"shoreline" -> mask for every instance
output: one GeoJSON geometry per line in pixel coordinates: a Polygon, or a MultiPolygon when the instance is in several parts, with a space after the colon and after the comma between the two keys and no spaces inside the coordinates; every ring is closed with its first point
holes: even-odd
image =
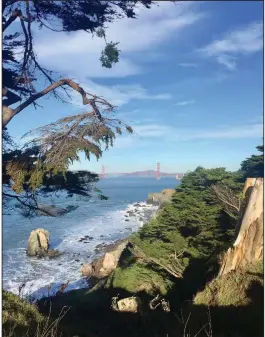
{"type": "MultiPolygon", "coordinates": [[[[112,235],[111,233],[107,235],[98,235],[98,238],[92,238],[86,247],[92,251],[88,254],[91,258],[87,257],[87,259],[79,257],[79,253],[74,251],[68,256],[69,252],[61,251],[64,261],[62,262],[60,258],[52,260],[29,258],[32,260],[26,260],[32,265],[38,265],[42,269],[42,265],[49,269],[56,269],[56,265],[60,266],[60,268],[70,268],[72,271],[77,270],[80,275],[70,279],[70,282],[64,277],[58,280],[52,278],[48,281],[42,283],[40,278],[32,278],[28,274],[22,275],[21,280],[9,278],[5,280],[6,286],[4,289],[18,295],[18,294],[32,302],[48,296],[55,296],[61,285],[68,282],[68,285],[64,292],[85,288],[90,288],[89,282],[86,277],[82,277],[81,272],[82,265],[85,263],[90,263],[102,257],[106,252],[110,251],[121,242],[128,239],[131,235],[133,233],[137,232],[139,228],[143,226],[143,224],[149,222],[153,215],[157,211],[157,207],[150,205],[145,201],[129,203],[126,208],[120,210],[120,223],[124,225],[119,225],[120,229],[115,236],[120,236],[116,239],[111,239],[112,235]],[[97,244],[90,246],[94,240],[100,240],[97,244]],[[73,262],[78,260],[82,263],[73,262]],[[18,289],[22,286],[22,290],[18,289]]],[[[75,239],[79,241],[81,237],[75,239]]],[[[86,239],[82,242],[86,243],[86,239]]]]}

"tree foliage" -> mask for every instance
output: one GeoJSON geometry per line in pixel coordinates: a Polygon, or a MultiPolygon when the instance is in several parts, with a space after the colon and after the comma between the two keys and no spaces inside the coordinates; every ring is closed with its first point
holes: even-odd
{"type": "MultiPolygon", "coordinates": [[[[3,42],[4,81],[3,86],[15,91],[20,95],[24,94],[29,95],[36,92],[36,84],[42,74],[51,84],[55,81],[51,71],[44,68],[39,64],[34,46],[38,36],[36,33],[43,28],[49,29],[55,33],[84,31],[88,33],[104,39],[106,44],[101,56],[102,65],[109,68],[119,60],[119,51],[117,48],[117,43],[107,41],[106,33],[107,25],[118,19],[125,17],[133,19],[136,18],[137,6],[143,6],[150,9],[152,0],[115,1],[100,1],[96,0],[74,1],[50,1],[48,0],[18,1],[7,0],[3,2],[3,23],[2,30],[4,34],[3,42]],[[16,32],[12,34],[6,34],[7,29],[15,20],[19,20],[21,28],[16,32]],[[19,50],[21,58],[14,55],[19,50]],[[34,35],[32,32],[34,27],[34,35]]],[[[56,92],[52,93],[58,97],[56,92]]]]}
{"type": "Polygon", "coordinates": [[[251,178],[264,177],[264,147],[263,145],[255,147],[257,150],[263,154],[259,155],[253,155],[249,158],[248,158],[241,163],[242,180],[244,180],[248,177],[251,178]]]}
{"type": "Polygon", "coordinates": [[[171,204],[163,208],[159,213],[157,218],[142,227],[136,236],[135,241],[148,255],[161,260],[165,263],[173,265],[176,261],[176,255],[178,264],[184,268],[188,266],[190,259],[207,259],[214,252],[219,252],[225,249],[234,236],[234,230],[236,219],[232,218],[228,215],[224,206],[216,196],[212,188],[213,185],[224,184],[236,195],[240,195],[243,185],[239,180],[239,173],[228,172],[225,168],[205,169],[199,166],[197,169],[186,174],[177,188],[172,198],[171,204]]]}
{"type": "MultiPolygon", "coordinates": [[[[170,204],[161,209],[156,218],[145,224],[135,236],[134,240],[137,245],[149,256],[163,262],[164,265],[169,265],[173,266],[176,261],[183,268],[188,268],[192,263],[192,261],[201,261],[204,266],[209,259],[214,259],[211,268],[216,268],[218,254],[226,250],[234,239],[235,231],[235,227],[238,219],[240,207],[245,202],[242,198],[242,194],[245,178],[241,177],[252,177],[253,171],[260,177],[263,170],[263,159],[261,155],[257,161],[257,156],[252,156],[251,158],[244,161],[240,170],[233,172],[228,171],[224,168],[207,169],[199,167],[185,175],[180,184],[176,189],[170,204]]],[[[258,148],[263,151],[263,146],[258,148]]]]}
{"type": "MultiPolygon", "coordinates": [[[[126,132],[132,133],[132,128],[121,121],[111,117],[111,113],[115,112],[115,107],[103,98],[91,93],[86,92],[79,84],[68,78],[64,78],[50,69],[46,69],[39,63],[35,45],[38,40],[38,32],[42,29],[47,29],[56,34],[83,31],[105,40],[105,47],[99,58],[103,67],[110,68],[119,61],[119,55],[118,42],[107,41],[107,26],[114,21],[125,17],[135,20],[138,6],[150,8],[153,1],[147,0],[119,1],[100,1],[96,0],[74,1],[62,1],[34,0],[18,1],[8,0],[3,1],[2,22],[3,46],[2,50],[3,62],[2,66],[3,76],[3,82],[2,86],[3,96],[2,101],[4,157],[4,181],[7,186],[12,186],[16,193],[26,193],[34,198],[37,189],[47,188],[46,183],[48,182],[59,189],[63,188],[67,190],[67,186],[76,184],[76,189],[72,186],[70,194],[77,192],[86,194],[82,186],[83,173],[75,180],[71,179],[80,173],[73,175],[67,171],[69,166],[74,160],[79,160],[79,153],[84,152],[87,159],[93,154],[97,159],[101,157],[104,150],[112,146],[116,136],[126,132]],[[7,127],[11,120],[29,106],[39,107],[38,101],[42,96],[50,95],[65,103],[65,97],[71,98],[70,92],[77,92],[87,110],[81,113],[63,118],[54,122],[29,132],[32,139],[23,149],[15,147],[9,134],[7,127]],[[39,90],[43,82],[48,82],[49,86],[39,90]],[[18,24],[13,24],[16,19],[18,24]]],[[[94,174],[86,173],[87,183],[83,185],[88,187],[88,177],[94,182],[94,174]]]]}

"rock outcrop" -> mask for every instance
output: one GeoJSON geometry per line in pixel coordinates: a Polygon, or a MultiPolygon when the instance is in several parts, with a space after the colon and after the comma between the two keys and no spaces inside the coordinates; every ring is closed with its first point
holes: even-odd
{"type": "Polygon", "coordinates": [[[30,234],[28,241],[28,245],[27,254],[29,256],[41,256],[46,253],[48,253],[50,236],[49,232],[45,229],[39,228],[40,229],[33,230],[30,234]]]}
{"type": "Polygon", "coordinates": [[[142,303],[140,298],[136,296],[132,296],[134,297],[123,298],[125,299],[118,300],[114,297],[112,300],[112,309],[116,311],[122,312],[133,313],[141,312],[142,307],[142,303]]]}
{"type": "Polygon", "coordinates": [[[50,235],[48,231],[44,229],[40,228],[39,229],[33,230],[30,234],[28,241],[27,255],[30,256],[45,257],[47,256],[51,258],[57,257],[60,253],[57,250],[49,249],[50,245],[49,243],[50,239],[50,235]]]}
{"type": "Polygon", "coordinates": [[[243,192],[245,196],[245,204],[241,213],[237,227],[237,236],[235,242],[231,248],[226,252],[218,275],[221,276],[240,267],[244,267],[249,264],[259,261],[263,259],[263,220],[264,216],[263,201],[263,193],[264,185],[263,178],[247,178],[243,192]]]}
{"type": "Polygon", "coordinates": [[[82,276],[92,276],[93,272],[93,270],[92,263],[86,263],[82,265],[81,272],[82,276]]]}
{"type": "Polygon", "coordinates": [[[162,207],[170,203],[172,197],[175,192],[175,190],[171,189],[166,189],[158,193],[149,193],[148,196],[147,200],[147,204],[152,204],[150,205],[158,206],[162,207]]]}
{"type": "Polygon", "coordinates": [[[106,251],[104,256],[88,264],[83,264],[82,268],[81,269],[81,273],[83,276],[101,278],[108,276],[113,270],[115,270],[118,265],[119,260],[122,253],[127,246],[128,244],[128,240],[121,240],[116,243],[107,247],[106,251]]]}
{"type": "Polygon", "coordinates": [[[53,205],[50,205],[38,204],[38,212],[40,215],[56,217],[59,216],[61,216],[69,212],[69,210],[67,209],[57,207],[53,205]]]}

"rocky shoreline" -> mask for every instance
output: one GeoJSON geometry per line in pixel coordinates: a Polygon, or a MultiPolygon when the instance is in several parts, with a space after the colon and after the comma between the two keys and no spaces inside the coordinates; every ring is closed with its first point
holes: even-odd
{"type": "MultiPolygon", "coordinates": [[[[84,263],[81,268],[81,275],[87,277],[89,287],[94,286],[97,280],[107,277],[118,265],[121,254],[130,243],[130,234],[126,238],[120,239],[108,244],[104,243],[100,244],[95,247],[95,251],[98,256],[93,260],[89,263],[84,263]]],[[[158,210],[157,205],[149,204],[141,202],[137,202],[129,207],[124,213],[125,221],[128,222],[132,218],[139,222],[143,225],[144,223],[148,223],[156,214],[158,210]]],[[[130,230],[130,227],[126,227],[124,228],[130,230]]]]}
{"type": "MultiPolygon", "coordinates": [[[[124,226],[123,231],[121,231],[120,237],[111,241],[109,235],[100,235],[100,238],[90,234],[84,235],[76,238],[77,242],[82,244],[87,244],[91,252],[86,258],[79,253],[74,254],[73,257],[77,264],[75,268],[80,270],[81,281],[83,279],[90,289],[95,284],[95,280],[104,278],[114,271],[118,265],[120,257],[123,251],[128,245],[131,238],[131,234],[136,231],[135,226],[135,221],[141,227],[155,217],[161,206],[157,201],[148,200],[145,202],[135,202],[134,204],[128,205],[127,209],[120,211],[124,220],[124,226]],[[99,240],[98,244],[93,244],[94,240],[99,240]]],[[[50,239],[50,233],[43,228],[39,228],[32,232],[28,244],[27,255],[36,258],[55,258],[60,256],[65,253],[55,249],[51,249],[49,241],[50,239]]],[[[71,291],[71,283],[65,288],[65,292],[71,291]]],[[[161,195],[163,199],[165,194],[164,194],[162,190],[161,195]]],[[[57,263],[61,266],[60,259],[57,263]]],[[[156,196],[160,194],[157,192],[156,196]]]]}
{"type": "MultiPolygon", "coordinates": [[[[101,244],[96,247],[100,256],[95,259],[89,263],[83,263],[81,270],[81,275],[86,277],[90,288],[94,286],[100,279],[104,279],[108,276],[118,267],[121,256],[126,249],[131,247],[133,245],[130,241],[130,234],[127,238],[116,240],[115,242],[108,244],[101,244]]],[[[135,217],[139,221],[147,223],[153,218],[155,218],[157,214],[162,207],[162,203],[166,204],[170,203],[171,198],[175,190],[168,189],[158,193],[149,194],[146,203],[139,202],[132,205],[125,213],[125,221],[129,221],[129,217],[135,217]]]]}
{"type": "MultiPolygon", "coordinates": [[[[123,267],[124,262],[134,265],[130,258],[136,259],[143,257],[138,256],[137,247],[132,236],[129,235],[125,238],[119,239],[110,243],[103,242],[95,247],[96,257],[91,262],[83,263],[80,272],[81,276],[86,280],[87,285],[86,289],[93,292],[102,289],[111,285],[116,275],[123,267]],[[125,262],[128,257],[131,262],[125,262]]],[[[127,210],[124,211],[124,217],[126,222],[130,221],[131,218],[137,219],[141,224],[148,223],[151,219],[156,217],[158,213],[164,205],[169,203],[173,194],[173,189],[169,194],[169,189],[156,194],[155,198],[149,199],[144,203],[139,202],[129,206],[127,210]]],[[[136,296],[130,296],[132,297],[123,298],[113,297],[111,306],[114,311],[135,313],[142,310],[142,302],[140,298],[136,296]]],[[[159,305],[165,313],[170,311],[170,305],[164,298],[158,295],[148,303],[150,310],[155,310],[159,305]]],[[[67,283],[62,285],[56,295],[60,295],[64,292],[67,292],[67,283]]],[[[94,238],[86,236],[80,240],[86,242],[85,240],[91,240],[94,238]]],[[[69,293],[71,297],[71,290],[69,293]]]]}
{"type": "MultiPolygon", "coordinates": [[[[129,206],[126,210],[122,211],[124,214],[124,221],[129,223],[124,229],[130,233],[124,238],[113,241],[109,243],[103,241],[103,242],[96,245],[93,252],[97,255],[95,259],[96,260],[101,256],[107,252],[113,249],[120,243],[129,238],[133,230],[130,226],[130,221],[132,220],[137,222],[140,224],[140,228],[144,224],[149,222],[156,214],[158,210],[157,206],[150,203],[148,204],[145,202],[138,202],[129,206]]],[[[91,242],[94,239],[93,236],[85,235],[78,240],[78,242],[87,243],[91,242]]],[[[101,234],[102,239],[105,237],[101,234]]]]}
{"type": "MultiPolygon", "coordinates": [[[[81,271],[82,276],[89,277],[87,278],[93,277],[99,279],[103,278],[107,276],[117,267],[120,257],[122,253],[129,243],[129,238],[121,239],[109,245],[105,246],[101,253],[102,255],[90,263],[83,264],[81,271]]],[[[88,281],[89,284],[89,278],[88,281]]]]}

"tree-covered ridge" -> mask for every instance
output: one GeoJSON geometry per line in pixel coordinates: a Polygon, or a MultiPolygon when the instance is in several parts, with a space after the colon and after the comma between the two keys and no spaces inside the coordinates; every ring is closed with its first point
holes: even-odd
{"type": "MultiPolygon", "coordinates": [[[[147,255],[158,259],[162,264],[170,266],[174,265],[179,271],[184,270],[190,265],[194,259],[206,262],[213,257],[216,263],[219,254],[226,250],[234,239],[235,235],[235,228],[241,206],[244,202],[242,195],[244,183],[242,177],[248,176],[249,172],[245,164],[247,160],[242,163],[240,170],[233,172],[228,171],[224,168],[207,169],[200,167],[191,172],[188,172],[183,178],[180,185],[176,189],[172,199],[171,204],[164,207],[159,211],[157,217],[143,226],[135,236],[134,241],[140,247],[144,250],[147,255]],[[176,265],[177,260],[178,268],[176,265]]],[[[263,171],[264,165],[260,157],[259,166],[260,172],[263,171]]]]}
{"type": "MultiPolygon", "coordinates": [[[[146,225],[140,230],[139,235],[142,240],[147,240],[151,244],[156,240],[160,241],[164,244],[168,244],[168,248],[174,252],[174,248],[172,244],[175,240],[185,242],[185,250],[188,251],[198,257],[206,257],[219,247],[231,240],[233,236],[233,229],[235,225],[235,220],[230,218],[224,210],[222,205],[216,197],[211,188],[212,185],[222,182],[229,186],[238,195],[242,189],[242,183],[238,182],[238,174],[226,171],[224,168],[210,169],[205,169],[199,166],[196,170],[185,175],[180,186],[176,188],[176,191],[172,198],[172,203],[161,210],[157,218],[150,223],[146,225]]],[[[180,248],[176,242],[175,248],[178,254],[184,248],[182,244],[180,248]]]]}

